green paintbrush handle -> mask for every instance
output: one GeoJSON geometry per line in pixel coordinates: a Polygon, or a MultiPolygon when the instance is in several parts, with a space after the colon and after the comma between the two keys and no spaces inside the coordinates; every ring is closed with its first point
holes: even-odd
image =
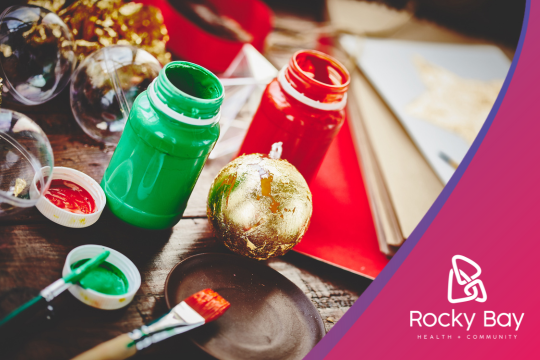
{"type": "Polygon", "coordinates": [[[96,268],[105,261],[108,256],[110,255],[110,251],[106,250],[94,258],[90,259],[81,266],[74,270],[63,278],[66,283],[76,283],[79,281],[87,274],[92,270],[96,268]]]}
{"type": "Polygon", "coordinates": [[[40,295],[26,303],[0,320],[0,335],[13,333],[13,329],[18,326],[24,324],[31,318],[40,311],[46,308],[48,303],[72,284],[77,282],[92,270],[104,262],[111,252],[105,251],[90,260],[82,266],[74,270],[63,278],[56,281],[41,291],[40,295]]]}
{"type": "Polygon", "coordinates": [[[3,318],[0,322],[0,336],[11,333],[13,333],[15,328],[21,326],[33,317],[39,312],[47,308],[48,303],[44,297],[40,295],[37,296],[3,318]]]}

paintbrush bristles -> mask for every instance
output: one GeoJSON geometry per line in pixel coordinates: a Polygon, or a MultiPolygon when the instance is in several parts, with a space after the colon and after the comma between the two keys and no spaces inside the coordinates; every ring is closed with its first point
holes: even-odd
{"type": "Polygon", "coordinates": [[[205,323],[207,323],[217,319],[219,317],[230,307],[230,303],[213,290],[209,289],[205,289],[194,294],[184,300],[189,306],[205,319],[205,323]]]}

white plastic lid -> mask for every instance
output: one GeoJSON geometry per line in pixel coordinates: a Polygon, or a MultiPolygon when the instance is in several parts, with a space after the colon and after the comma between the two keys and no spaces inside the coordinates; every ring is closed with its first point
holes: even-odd
{"type": "MultiPolygon", "coordinates": [[[[77,170],[64,167],[55,167],[52,176],[52,180],[59,179],[71,181],[81,186],[90,193],[94,200],[96,205],[96,212],[89,214],[76,214],[60,208],[53,204],[42,194],[36,205],[37,209],[46,217],[50,220],[61,225],[72,228],[82,228],[87,227],[93,224],[98,220],[102,213],[106,203],[106,197],[100,185],[93,179],[89,176],[77,170]]],[[[43,178],[49,176],[50,167],[42,167],[43,178]]],[[[38,192],[34,181],[32,191],[38,192]]]]}
{"type": "Polygon", "coordinates": [[[132,301],[141,284],[141,276],[137,268],[129,258],[114,249],[100,245],[90,244],[74,248],[67,256],[61,276],[65,276],[71,272],[71,265],[81,260],[92,258],[100,254],[106,250],[110,251],[110,255],[104,260],[117,267],[125,275],[128,282],[128,293],[120,295],[109,295],[101,293],[91,289],[85,289],[78,285],[69,286],[69,290],[77,299],[86,304],[93,307],[106,310],[112,310],[124,307],[132,301]]]}

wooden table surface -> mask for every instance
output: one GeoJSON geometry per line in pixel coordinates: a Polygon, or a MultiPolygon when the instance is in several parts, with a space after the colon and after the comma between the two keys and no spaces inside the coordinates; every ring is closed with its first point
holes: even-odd
{"type": "MultiPolygon", "coordinates": [[[[100,343],[139,327],[167,311],[164,295],[164,284],[167,275],[174,265],[192,255],[208,252],[229,253],[224,245],[215,238],[206,216],[206,197],[211,182],[220,169],[231,160],[229,156],[207,162],[191,197],[183,218],[173,229],[162,231],[147,231],[131,227],[122,223],[106,211],[97,223],[85,229],[69,229],[53,223],[40,214],[34,207],[9,219],[0,219],[0,317],[38,294],[40,290],[60,277],[66,256],[71,249],[84,244],[100,244],[114,248],[129,257],[139,269],[143,284],[130,305],[120,310],[108,311],[94,309],[79,302],[67,291],[53,301],[54,315],[52,321],[40,317],[24,335],[6,345],[0,345],[0,359],[65,359],[70,358],[100,343]]],[[[290,279],[309,297],[318,310],[328,331],[349,308],[370,283],[370,280],[293,252],[282,257],[269,260],[266,264],[290,279]]],[[[55,166],[71,167],[87,174],[99,182],[114,151],[94,142],[80,130],[71,113],[68,93],[65,89],[58,97],[43,105],[32,107],[4,104],[4,107],[25,113],[40,125],[47,134],[54,152],[55,166]]],[[[179,357],[203,359],[210,358],[181,335],[140,352],[136,357],[140,359],[166,359],[179,357]]],[[[285,61],[295,49],[274,44],[270,46],[270,60],[272,54],[285,61]]],[[[273,33],[269,40],[279,38],[280,34],[273,33]]],[[[295,22],[309,28],[309,21],[303,23],[295,22]]]]}

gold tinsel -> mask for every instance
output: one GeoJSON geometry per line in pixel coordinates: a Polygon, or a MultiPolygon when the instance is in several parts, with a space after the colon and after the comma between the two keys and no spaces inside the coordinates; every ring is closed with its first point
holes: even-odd
{"type": "Polygon", "coordinates": [[[27,3],[46,8],[57,13],[71,30],[75,40],[75,52],[79,62],[96,50],[105,46],[116,44],[129,44],[137,46],[147,51],[156,57],[163,65],[171,61],[171,54],[166,51],[166,44],[169,39],[161,12],[158,8],[121,0],[79,0],[66,7],[65,0],[31,0],[27,3]]]}
{"type": "Polygon", "coordinates": [[[285,160],[277,160],[261,154],[252,154],[239,157],[223,168],[212,183],[208,197],[207,214],[217,237],[222,239],[227,247],[234,252],[258,260],[263,260],[284,254],[299,242],[308,228],[312,212],[312,195],[305,180],[295,167],[285,160]]]}

